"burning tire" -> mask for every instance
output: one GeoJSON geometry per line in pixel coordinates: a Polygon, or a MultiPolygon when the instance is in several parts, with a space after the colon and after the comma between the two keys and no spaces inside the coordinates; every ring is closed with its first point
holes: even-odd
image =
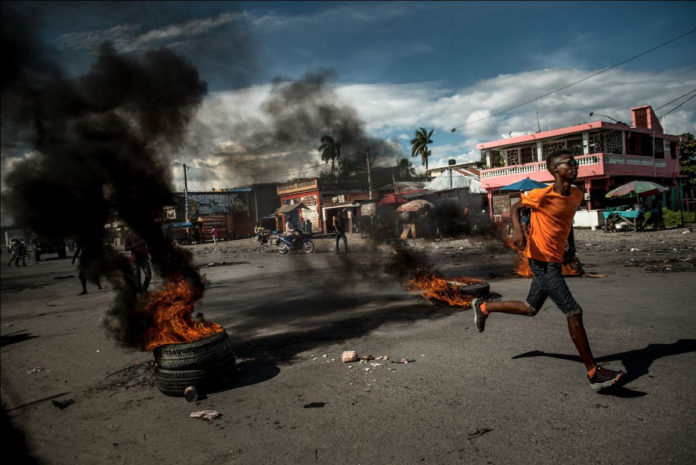
{"type": "Polygon", "coordinates": [[[212,336],[188,343],[178,344],[166,344],[155,348],[153,352],[157,366],[164,369],[175,370],[180,370],[197,369],[203,366],[214,364],[233,357],[233,353],[230,341],[226,332],[222,331],[212,336]]]}
{"type": "Polygon", "coordinates": [[[479,282],[468,284],[456,281],[448,281],[448,284],[457,288],[458,291],[462,293],[478,297],[486,297],[490,295],[490,285],[485,282],[479,282]]]}
{"type": "Polygon", "coordinates": [[[236,372],[236,363],[228,334],[223,331],[207,338],[188,343],[170,344],[157,347],[153,351],[157,365],[155,376],[160,391],[167,395],[176,396],[183,396],[185,388],[192,386],[203,392],[209,392],[223,388],[233,380],[236,372]]]}

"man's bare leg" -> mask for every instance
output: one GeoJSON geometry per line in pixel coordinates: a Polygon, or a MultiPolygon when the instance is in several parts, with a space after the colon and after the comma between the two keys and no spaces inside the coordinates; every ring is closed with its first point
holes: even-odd
{"type": "Polygon", "coordinates": [[[567,318],[569,333],[588,372],[597,366],[592,354],[587,336],[584,327],[582,319],[582,314],[577,314],[567,318]]]}
{"type": "MultiPolygon", "coordinates": [[[[597,365],[593,357],[583,323],[581,313],[567,318],[569,333],[577,349],[580,356],[588,371],[593,369],[597,365]]],[[[524,302],[518,301],[501,301],[503,302],[488,301],[485,305],[485,314],[497,312],[511,314],[527,316],[534,316],[537,312],[524,302]]]]}
{"type": "Polygon", "coordinates": [[[519,301],[501,301],[503,302],[487,301],[485,308],[487,313],[496,312],[528,316],[533,316],[537,313],[523,302],[519,301]]]}

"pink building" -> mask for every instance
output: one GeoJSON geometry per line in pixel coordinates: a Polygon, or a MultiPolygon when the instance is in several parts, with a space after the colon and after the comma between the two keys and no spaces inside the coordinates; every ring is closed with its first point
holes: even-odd
{"type": "Polygon", "coordinates": [[[601,209],[606,205],[605,194],[612,188],[636,179],[653,181],[671,188],[672,209],[676,204],[679,188],[679,136],[665,133],[653,109],[649,106],[632,108],[632,124],[613,122],[595,121],[563,128],[479,144],[477,148],[482,151],[482,158],[490,168],[481,172],[481,185],[487,190],[491,216],[496,220],[509,217],[510,194],[498,192],[500,188],[528,177],[537,181],[550,183],[554,180],[545,163],[546,156],[557,149],[567,149],[580,163],[576,185],[585,192],[586,210],[601,209]]]}

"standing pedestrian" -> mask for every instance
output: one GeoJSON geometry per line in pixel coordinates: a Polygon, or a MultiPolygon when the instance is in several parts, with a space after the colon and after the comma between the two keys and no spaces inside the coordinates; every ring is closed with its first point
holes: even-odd
{"type": "Polygon", "coordinates": [[[211,231],[211,235],[214,243],[215,245],[217,244],[218,236],[218,231],[216,227],[213,227],[211,231]]]}
{"type": "Polygon", "coordinates": [[[136,283],[137,292],[146,292],[150,283],[152,275],[147,245],[143,239],[131,231],[129,231],[125,238],[124,245],[125,250],[131,252],[130,258],[132,269],[136,283]],[[141,285],[141,269],[144,276],[144,280],[141,285]]]}
{"type": "Polygon", "coordinates": [[[475,299],[472,303],[475,325],[479,332],[484,331],[487,317],[496,312],[529,316],[535,316],[549,296],[567,318],[569,333],[587,370],[587,376],[591,387],[596,390],[608,387],[618,382],[625,373],[604,368],[597,364],[592,354],[582,319],[582,309],[573,297],[562,275],[562,263],[571,261],[574,248],[571,232],[574,214],[584,198],[582,192],[570,183],[577,178],[578,162],[566,150],[557,150],[549,155],[546,161],[547,168],[554,177],[554,184],[544,188],[532,190],[522,196],[521,202],[514,205],[511,210],[514,233],[513,240],[518,247],[523,248],[533,274],[531,285],[526,301],[506,301],[498,302],[475,299]],[[524,207],[531,208],[529,236],[526,241],[521,224],[520,215],[524,207]],[[571,253],[565,252],[566,241],[572,242],[568,246],[571,253]]]}
{"type": "Polygon", "coordinates": [[[346,210],[347,209],[343,208],[334,216],[332,221],[334,230],[336,234],[335,239],[335,249],[336,253],[339,253],[339,243],[342,238],[344,245],[344,251],[347,252],[348,250],[347,246],[346,227],[346,210]]]}

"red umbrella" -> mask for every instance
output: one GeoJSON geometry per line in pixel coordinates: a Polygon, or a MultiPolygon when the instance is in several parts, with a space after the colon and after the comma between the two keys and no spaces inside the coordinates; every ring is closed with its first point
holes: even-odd
{"type": "Polygon", "coordinates": [[[432,208],[435,205],[430,202],[423,199],[416,199],[398,207],[396,211],[403,212],[408,212],[417,211],[427,206],[432,208]]]}
{"type": "Polygon", "coordinates": [[[608,198],[629,198],[635,196],[648,196],[669,190],[670,189],[650,181],[635,180],[618,187],[608,192],[605,197],[608,198]]]}

